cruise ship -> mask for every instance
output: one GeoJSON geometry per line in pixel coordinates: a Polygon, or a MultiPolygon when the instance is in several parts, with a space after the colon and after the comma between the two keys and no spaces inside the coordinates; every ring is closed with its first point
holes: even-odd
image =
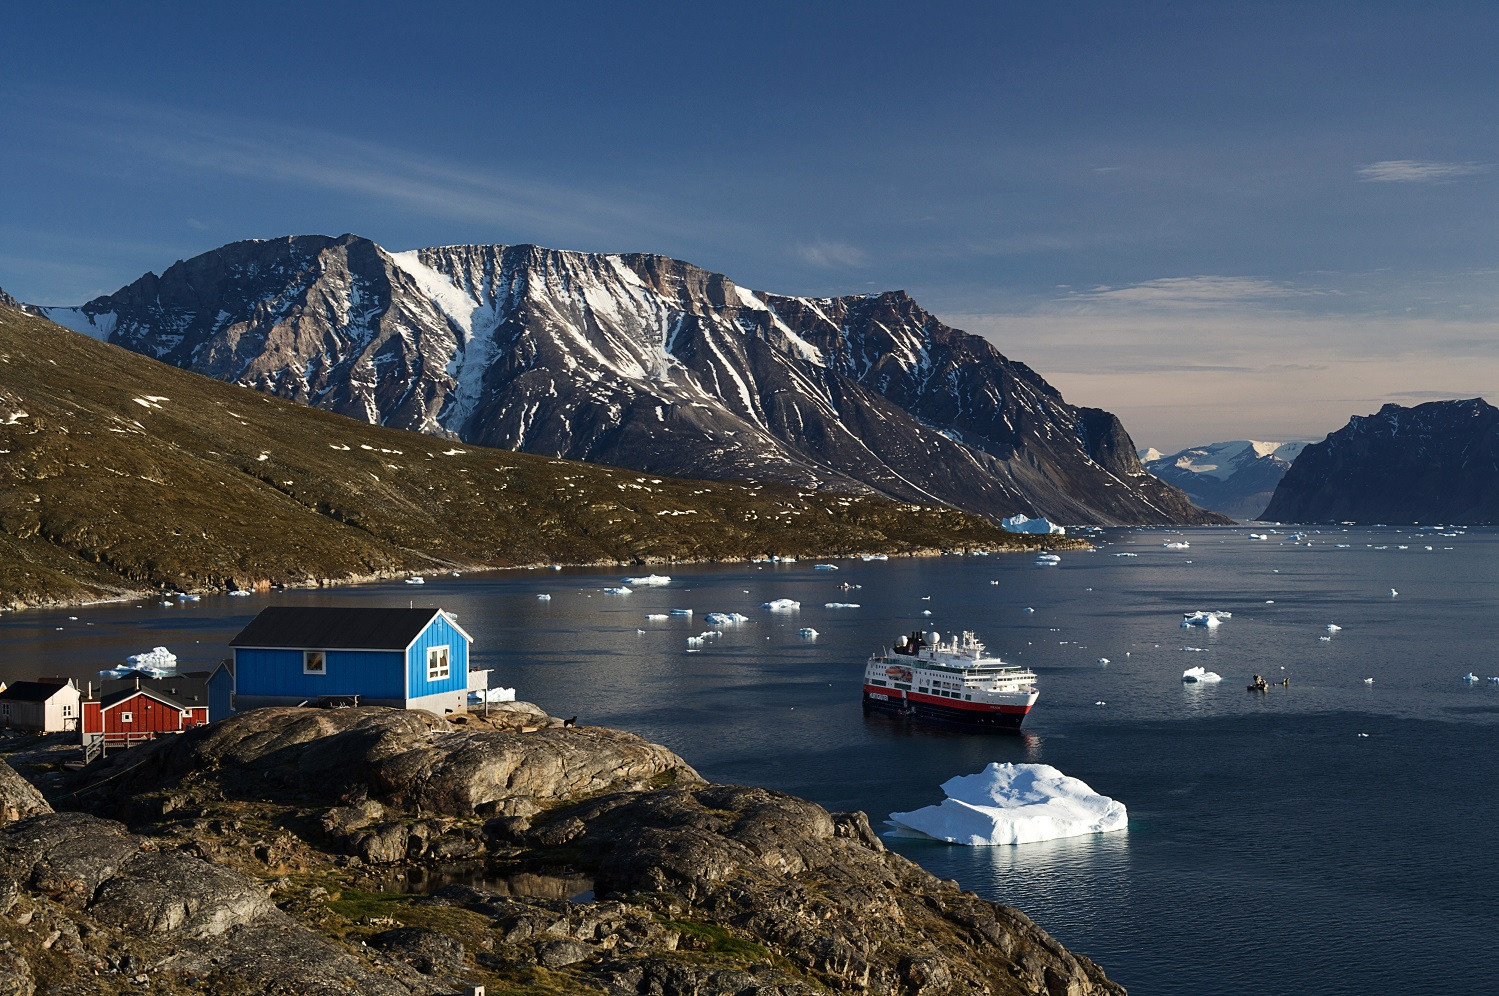
{"type": "Polygon", "coordinates": [[[864,709],[895,713],[908,718],[997,729],[1018,730],[1039,696],[1034,671],[988,656],[973,632],[965,632],[944,643],[938,633],[916,633],[898,638],[894,647],[871,655],[865,670],[863,697],[864,709]]]}

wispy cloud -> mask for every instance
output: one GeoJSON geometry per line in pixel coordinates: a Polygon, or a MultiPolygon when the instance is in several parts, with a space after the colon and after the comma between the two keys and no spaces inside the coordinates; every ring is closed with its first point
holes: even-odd
{"type": "Polygon", "coordinates": [[[1375,182],[1432,183],[1449,181],[1486,172],[1491,169],[1491,165],[1477,162],[1446,162],[1411,160],[1388,160],[1372,163],[1356,170],[1362,182],[1375,182]]]}
{"type": "Polygon", "coordinates": [[[1216,307],[1230,303],[1263,302],[1315,295],[1322,292],[1295,287],[1281,282],[1249,277],[1200,275],[1198,276],[1160,278],[1125,286],[1100,286],[1084,291],[1072,291],[1065,300],[1085,304],[1113,304],[1168,308],[1193,308],[1216,307]]]}
{"type": "Polygon", "coordinates": [[[831,240],[817,240],[793,246],[792,252],[800,259],[809,265],[824,268],[851,269],[862,268],[868,264],[869,256],[865,251],[856,246],[843,242],[831,240]]]}

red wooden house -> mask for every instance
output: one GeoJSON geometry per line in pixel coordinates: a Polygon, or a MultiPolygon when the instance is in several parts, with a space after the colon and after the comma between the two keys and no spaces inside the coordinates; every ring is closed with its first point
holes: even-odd
{"type": "Polygon", "coordinates": [[[152,739],[159,735],[174,734],[209,721],[207,704],[184,705],[165,693],[145,687],[127,687],[112,692],[99,699],[82,702],[80,730],[84,747],[101,746],[105,748],[126,747],[152,739]]]}

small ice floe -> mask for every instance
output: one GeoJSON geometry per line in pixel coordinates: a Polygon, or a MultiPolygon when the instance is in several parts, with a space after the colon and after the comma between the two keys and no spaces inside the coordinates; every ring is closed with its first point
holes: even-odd
{"type": "Polygon", "coordinates": [[[1470,672],[1462,677],[1462,681],[1470,683],[1476,683],[1481,679],[1474,673],[1470,672]]]}
{"type": "Polygon", "coordinates": [[[1059,565],[1061,561],[1061,556],[1054,554],[1041,554],[1035,559],[1034,564],[1037,567],[1054,567],[1059,565]]]}
{"type": "Polygon", "coordinates": [[[1499,684],[1499,676],[1491,676],[1487,678],[1488,682],[1492,684],[1499,684]]]}
{"type": "Polygon", "coordinates": [[[1180,628],[1201,627],[1212,629],[1221,625],[1222,621],[1232,618],[1232,613],[1224,611],[1198,611],[1185,613],[1180,628]]]}
{"type": "Polygon", "coordinates": [[[1366,684],[1373,684],[1375,680],[1373,677],[1367,677],[1362,680],[1366,684]]]}
{"type": "Polygon", "coordinates": [[[846,582],[839,585],[841,590],[855,590],[862,589],[863,585],[846,582]]]}
{"type": "Polygon", "coordinates": [[[722,631],[711,630],[705,631],[693,637],[688,637],[686,642],[690,646],[699,646],[708,640],[715,639],[722,636],[722,631]]]}
{"type": "Polygon", "coordinates": [[[1395,598],[1399,594],[1397,590],[1391,587],[1390,592],[1390,596],[1395,598]]]}
{"type": "Polygon", "coordinates": [[[648,587],[657,586],[665,586],[670,584],[672,580],[670,576],[665,576],[652,574],[644,577],[629,577],[621,579],[624,585],[644,586],[648,587]]]}
{"type": "Polygon", "coordinates": [[[1208,652],[1209,648],[1184,646],[1179,649],[1185,652],[1208,652]]]}
{"type": "Polygon", "coordinates": [[[693,614],[693,609],[688,609],[674,608],[669,610],[669,614],[673,616],[680,616],[691,617],[693,614]]]}
{"type": "Polygon", "coordinates": [[[939,804],[910,812],[890,814],[888,836],[917,837],[973,846],[1018,844],[1124,830],[1128,824],[1125,805],[1095,792],[1083,781],[1068,776],[1050,765],[993,763],[977,774],[952,778],[941,786],[947,798],[939,804]]]}
{"type": "Polygon", "coordinates": [[[603,589],[604,593],[615,595],[628,595],[632,593],[632,589],[626,586],[617,586],[615,587],[607,587],[603,589]]]}
{"type": "Polygon", "coordinates": [[[1332,642],[1332,636],[1321,636],[1317,639],[1322,642],[1332,642]]]}
{"type": "Polygon", "coordinates": [[[1111,663],[1110,659],[1104,657],[1100,657],[1097,663],[1100,665],[1107,665],[1111,663]]]}
{"type": "Polygon", "coordinates": [[[1100,707],[1107,705],[1106,701],[1102,700],[1098,700],[1093,704],[1100,707]]]}
{"type": "Polygon", "coordinates": [[[741,624],[749,621],[748,617],[735,612],[708,612],[704,618],[709,625],[716,626],[741,624]]]}
{"type": "Polygon", "coordinates": [[[170,600],[162,600],[158,602],[158,605],[165,607],[174,605],[178,604],[170,600]]]}
{"type": "Polygon", "coordinates": [[[549,565],[549,569],[554,571],[558,571],[562,570],[562,565],[558,564],[549,565]]]}
{"type": "Polygon", "coordinates": [[[835,571],[839,569],[836,565],[830,564],[814,564],[814,570],[825,571],[835,571]]]}
{"type": "Polygon", "coordinates": [[[1356,735],[1360,738],[1369,738],[1369,733],[1361,732],[1356,735]]]}
{"type": "Polygon", "coordinates": [[[929,601],[931,600],[931,596],[929,595],[927,596],[921,596],[921,600],[925,601],[929,601]]]}
{"type": "Polygon", "coordinates": [[[175,597],[180,601],[200,601],[200,595],[178,592],[175,597]]]}
{"type": "Polygon", "coordinates": [[[414,585],[425,584],[425,579],[421,576],[412,576],[412,577],[405,579],[405,583],[414,585]]]}
{"type": "Polygon", "coordinates": [[[1328,623],[1325,628],[1328,633],[1335,633],[1341,631],[1342,627],[1336,624],[1328,623]]]}
{"type": "Polygon", "coordinates": [[[535,596],[538,601],[550,601],[552,597],[550,593],[541,593],[535,596]]]}
{"type": "Polygon", "coordinates": [[[492,687],[486,689],[469,692],[468,698],[469,704],[512,702],[516,700],[516,688],[492,687]]]}
{"type": "Polygon", "coordinates": [[[989,584],[992,585],[996,586],[1000,584],[1001,583],[997,580],[990,580],[989,584]]]}
{"type": "Polygon", "coordinates": [[[1264,604],[1271,605],[1271,604],[1275,604],[1275,600],[1265,600],[1264,604]]]}
{"type": "Polygon", "coordinates": [[[819,634],[814,628],[809,627],[806,627],[799,629],[798,634],[801,638],[809,640],[815,640],[819,634]]]}
{"type": "Polygon", "coordinates": [[[1251,533],[1248,534],[1248,539],[1253,540],[1264,541],[1269,539],[1268,534],[1258,533],[1251,533]]]}
{"type": "Polygon", "coordinates": [[[763,603],[761,607],[766,610],[773,612],[792,612],[799,611],[801,606],[799,601],[788,598],[781,598],[763,603]]]}
{"type": "Polygon", "coordinates": [[[1181,550],[1190,549],[1190,543],[1186,541],[1169,541],[1162,544],[1164,549],[1181,550]]]}
{"type": "Polygon", "coordinates": [[[867,554],[861,556],[861,560],[866,562],[875,561],[886,561],[889,559],[887,554],[867,554]]]}
{"type": "Polygon", "coordinates": [[[861,607],[859,603],[833,602],[827,602],[824,606],[825,609],[856,609],[861,607]]]}
{"type": "Polygon", "coordinates": [[[1036,610],[1032,607],[1025,607],[1022,611],[1027,614],[1033,614],[1036,610]]]}
{"type": "Polygon", "coordinates": [[[1136,558],[1140,555],[1136,553],[1130,552],[1121,552],[1115,553],[1112,555],[1119,558],[1136,558]]]}
{"type": "Polygon", "coordinates": [[[1213,683],[1222,681],[1221,675],[1210,671],[1203,667],[1199,666],[1186,669],[1182,675],[1182,682],[1187,683],[1213,683]]]}
{"type": "Polygon", "coordinates": [[[251,595],[250,591],[242,589],[228,591],[228,595],[238,597],[247,597],[251,595]]]}
{"type": "Polygon", "coordinates": [[[637,628],[637,635],[644,635],[648,632],[643,629],[637,628]]]}
{"type": "Polygon", "coordinates": [[[647,614],[646,617],[647,621],[660,621],[668,619],[668,615],[659,613],[657,614],[647,614]]]}
{"type": "Polygon", "coordinates": [[[933,614],[931,610],[923,610],[921,614],[923,616],[928,617],[933,614]]]}

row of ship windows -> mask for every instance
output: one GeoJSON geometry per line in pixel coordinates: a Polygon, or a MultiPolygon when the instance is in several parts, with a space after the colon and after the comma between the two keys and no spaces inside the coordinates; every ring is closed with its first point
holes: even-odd
{"type": "MultiPolygon", "coordinates": [[[[960,698],[971,701],[971,695],[961,695],[957,692],[947,691],[937,688],[928,689],[924,687],[916,689],[920,693],[934,694],[940,696],[950,697],[955,699],[960,698]]],[[[896,682],[892,683],[895,688],[907,691],[911,691],[912,685],[905,683],[896,682]]],[[[871,678],[868,683],[880,686],[887,686],[887,682],[882,679],[871,678]]]]}

